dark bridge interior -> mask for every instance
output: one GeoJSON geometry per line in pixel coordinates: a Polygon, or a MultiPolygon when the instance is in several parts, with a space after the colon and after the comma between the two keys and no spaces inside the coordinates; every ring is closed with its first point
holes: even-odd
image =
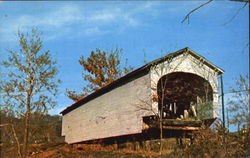
{"type": "Polygon", "coordinates": [[[195,106],[194,107],[197,114],[197,104],[205,103],[214,101],[213,100],[213,91],[211,86],[208,81],[201,77],[197,75],[190,73],[179,72],[175,72],[161,77],[158,82],[157,87],[159,111],[162,109],[163,111],[163,118],[172,119],[183,118],[184,116],[184,110],[185,110],[189,113],[187,117],[194,117],[194,114],[191,109],[191,106],[195,106]]]}

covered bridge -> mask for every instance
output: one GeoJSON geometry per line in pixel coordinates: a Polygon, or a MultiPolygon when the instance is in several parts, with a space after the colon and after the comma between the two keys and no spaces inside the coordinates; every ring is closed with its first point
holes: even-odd
{"type": "Polygon", "coordinates": [[[153,61],[137,69],[118,79],[106,86],[83,98],[79,101],[68,107],[61,112],[63,116],[62,123],[62,135],[65,136],[65,141],[70,144],[82,142],[126,136],[127,137],[134,135],[145,135],[145,132],[155,127],[153,122],[159,118],[163,118],[164,124],[164,128],[168,130],[194,130],[200,127],[203,122],[210,124],[218,117],[218,85],[217,76],[222,74],[223,70],[219,68],[189,48],[185,48],[153,61]]]}

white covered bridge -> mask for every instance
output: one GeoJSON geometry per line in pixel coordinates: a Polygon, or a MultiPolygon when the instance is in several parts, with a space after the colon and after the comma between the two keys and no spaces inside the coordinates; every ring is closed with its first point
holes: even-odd
{"type": "Polygon", "coordinates": [[[142,135],[152,127],[152,119],[158,118],[162,115],[166,129],[165,133],[171,132],[171,130],[186,130],[195,129],[200,126],[200,122],[209,122],[210,125],[214,119],[218,117],[218,85],[217,76],[222,74],[223,70],[219,68],[204,58],[188,48],[184,48],[147,64],[122,77],[110,84],[83,98],[79,101],[68,107],[60,113],[63,115],[62,124],[62,135],[65,136],[65,141],[70,144],[88,141],[136,135],[142,135]]]}

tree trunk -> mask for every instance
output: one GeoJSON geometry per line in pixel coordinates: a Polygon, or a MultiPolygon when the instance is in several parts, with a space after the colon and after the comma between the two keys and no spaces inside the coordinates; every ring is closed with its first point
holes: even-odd
{"type": "Polygon", "coordinates": [[[28,156],[28,150],[29,136],[29,114],[26,114],[25,119],[25,126],[24,141],[24,154],[23,154],[25,158],[28,156]]]}
{"type": "Polygon", "coordinates": [[[11,125],[12,131],[17,144],[17,148],[18,156],[21,158],[22,157],[20,148],[20,144],[17,136],[16,133],[14,126],[15,125],[11,125]]]}
{"type": "MultiPolygon", "coordinates": [[[[161,88],[162,92],[161,101],[160,116],[160,123],[159,121],[160,125],[160,150],[159,152],[161,156],[162,152],[163,146],[163,140],[162,142],[163,136],[163,113],[164,99],[165,93],[164,95],[165,91],[165,84],[163,85],[162,81],[161,83],[161,88]]],[[[166,81],[165,82],[166,84],[166,81]]]]}
{"type": "Polygon", "coordinates": [[[30,113],[30,95],[28,95],[27,100],[27,104],[25,118],[25,125],[24,140],[24,154],[23,152],[24,158],[28,157],[28,153],[29,137],[29,131],[30,133],[29,129],[29,125],[30,113]]]}
{"type": "MultiPolygon", "coordinates": [[[[163,132],[162,119],[162,114],[160,117],[160,152],[159,150],[161,156],[163,146],[162,143],[163,136],[163,132]]],[[[161,111],[161,113],[162,113],[162,112],[161,111]]]]}

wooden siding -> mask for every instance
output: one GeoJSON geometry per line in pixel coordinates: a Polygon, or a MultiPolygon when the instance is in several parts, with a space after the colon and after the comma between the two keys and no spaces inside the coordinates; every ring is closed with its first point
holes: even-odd
{"type": "Polygon", "coordinates": [[[77,108],[63,116],[63,122],[62,133],[65,137],[65,141],[70,144],[73,143],[90,140],[110,137],[138,133],[142,132],[142,117],[153,114],[147,111],[138,110],[138,105],[143,103],[139,100],[150,101],[151,90],[150,87],[150,79],[149,74],[143,76],[114,89],[92,100],[77,108]]]}

